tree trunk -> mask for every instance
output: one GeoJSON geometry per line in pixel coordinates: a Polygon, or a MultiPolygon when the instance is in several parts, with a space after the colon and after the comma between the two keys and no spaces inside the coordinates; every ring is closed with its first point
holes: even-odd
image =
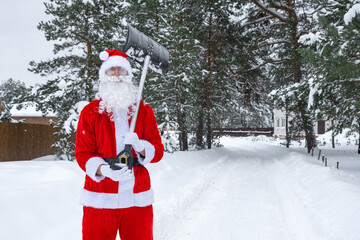
{"type": "MultiPolygon", "coordinates": [[[[90,102],[92,100],[93,96],[93,86],[91,77],[93,74],[91,70],[93,69],[94,65],[92,58],[92,45],[89,39],[86,39],[87,55],[87,75],[86,84],[87,100],[90,102]]],[[[89,9],[86,9],[85,12],[85,36],[89,36],[89,9]]]]}
{"type": "Polygon", "coordinates": [[[178,118],[178,122],[180,119],[181,123],[181,125],[179,121],[179,131],[180,129],[179,139],[180,151],[187,151],[189,148],[188,144],[188,140],[186,128],[185,123],[185,118],[184,113],[180,113],[180,116],[178,118]]]}
{"type": "Polygon", "coordinates": [[[199,112],[197,124],[196,135],[196,145],[197,149],[203,149],[204,145],[203,141],[204,131],[204,117],[203,110],[200,110],[199,112]]]}
{"type": "Polygon", "coordinates": [[[179,139],[180,151],[184,151],[188,150],[188,141],[187,132],[186,119],[186,115],[184,112],[184,111],[181,106],[183,105],[183,102],[179,93],[178,84],[179,81],[177,81],[176,85],[177,91],[176,95],[177,111],[177,122],[179,126],[179,132],[180,130],[179,139]]]}
{"type": "Polygon", "coordinates": [[[359,126],[359,131],[358,129],[359,136],[359,138],[358,141],[359,139],[358,144],[358,154],[360,154],[360,123],[359,126]]]}
{"type": "MultiPolygon", "coordinates": [[[[298,106],[298,110],[301,116],[301,121],[302,121],[301,125],[303,126],[303,130],[305,133],[306,142],[308,151],[308,153],[310,153],[312,148],[315,147],[315,136],[313,126],[308,113],[307,108],[307,104],[304,99],[299,99],[297,104],[298,106]]],[[[301,64],[296,62],[293,66],[293,72],[295,80],[295,82],[301,82],[301,64]]]]}
{"type": "Polygon", "coordinates": [[[208,108],[207,115],[207,133],[206,137],[207,141],[207,148],[210,149],[211,149],[212,145],[212,138],[211,123],[211,116],[210,111],[208,108]]]}
{"type": "MultiPolygon", "coordinates": [[[[210,114],[211,106],[211,101],[210,96],[211,92],[210,91],[211,77],[209,74],[206,78],[206,141],[208,149],[212,148],[211,147],[212,138],[211,129],[211,118],[210,114]]],[[[209,73],[210,74],[212,70],[211,61],[211,51],[212,31],[212,13],[210,13],[209,20],[208,42],[208,46],[207,65],[207,69],[209,73]]]]}
{"type": "MultiPolygon", "coordinates": [[[[182,80],[180,79],[176,79],[176,94],[177,116],[177,122],[179,125],[179,141],[180,151],[187,151],[188,149],[188,137],[186,121],[186,115],[183,108],[185,102],[184,97],[181,93],[181,89],[182,87],[183,86],[179,85],[182,80]]],[[[182,43],[178,44],[175,40],[174,44],[175,54],[179,59],[179,57],[182,53],[183,49],[183,45],[182,43]]],[[[182,26],[182,16],[178,16],[178,24],[182,26]]],[[[156,18],[156,29],[158,30],[159,27],[158,22],[159,18],[156,18]]],[[[178,72],[176,72],[176,75],[178,75],[178,72]]]]}
{"type": "MultiPolygon", "coordinates": [[[[332,135],[332,148],[335,148],[335,137],[333,132],[332,135]]],[[[334,121],[332,119],[332,125],[334,125],[334,121]]]]}
{"type": "Polygon", "coordinates": [[[289,113],[287,99],[286,101],[285,117],[285,121],[286,127],[285,126],[286,136],[286,148],[289,148],[290,142],[291,140],[289,130],[289,123],[288,125],[289,119],[289,113]]]}
{"type": "MultiPolygon", "coordinates": [[[[293,48],[292,47],[293,52],[292,69],[294,80],[295,83],[301,83],[302,81],[301,61],[301,57],[298,51],[299,46],[297,30],[298,23],[298,19],[296,13],[290,10],[289,15],[290,20],[291,18],[292,29],[291,36],[293,48]]],[[[308,152],[309,154],[315,145],[315,136],[313,126],[308,114],[307,105],[304,99],[299,99],[297,104],[298,106],[298,110],[301,116],[302,124],[305,135],[308,152]]],[[[294,7],[294,1],[289,1],[288,4],[289,6],[294,7]]]]}
{"type": "Polygon", "coordinates": [[[313,129],[312,122],[310,121],[308,112],[306,110],[306,102],[300,100],[299,103],[299,112],[300,112],[303,129],[304,133],[305,131],[306,144],[308,145],[306,145],[308,152],[309,153],[310,153],[312,148],[315,146],[315,142],[313,129]]]}

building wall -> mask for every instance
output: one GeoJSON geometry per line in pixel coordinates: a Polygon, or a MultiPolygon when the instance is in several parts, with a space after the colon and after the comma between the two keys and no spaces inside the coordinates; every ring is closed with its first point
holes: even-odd
{"type": "Polygon", "coordinates": [[[36,124],[49,125],[49,121],[52,120],[53,122],[57,122],[57,119],[54,117],[11,117],[15,120],[21,120],[25,119],[25,123],[36,124]]]}
{"type": "MultiPolygon", "coordinates": [[[[286,134],[286,116],[285,111],[279,110],[280,109],[275,109],[273,110],[274,116],[273,122],[274,126],[274,136],[282,138],[285,138],[286,134]]],[[[320,121],[315,123],[314,124],[315,135],[317,136],[320,128],[318,127],[323,123],[320,123],[324,121],[320,121]]],[[[325,121],[325,133],[331,126],[331,122],[329,121],[325,121]]],[[[292,118],[292,116],[289,116],[289,122],[292,118]]]]}
{"type": "Polygon", "coordinates": [[[24,124],[0,122],[0,161],[30,160],[39,157],[55,154],[55,148],[52,148],[52,144],[56,138],[53,133],[57,131],[52,127],[47,125],[41,124],[34,124],[24,123],[24,124]]]}
{"type": "Polygon", "coordinates": [[[274,112],[274,120],[273,118],[274,126],[274,136],[282,138],[285,138],[286,134],[286,117],[285,112],[282,111],[278,109],[275,109],[274,112]]]}

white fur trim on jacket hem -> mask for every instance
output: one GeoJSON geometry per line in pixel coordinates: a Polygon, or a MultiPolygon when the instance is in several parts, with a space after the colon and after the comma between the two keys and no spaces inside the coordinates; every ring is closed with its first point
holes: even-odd
{"type": "Polygon", "coordinates": [[[104,176],[100,176],[96,175],[96,172],[98,168],[101,164],[108,164],[102,158],[98,157],[91,157],[87,162],[85,166],[86,172],[87,175],[93,180],[97,182],[99,182],[105,178],[104,176]]]}
{"type": "Polygon", "coordinates": [[[137,153],[139,161],[143,165],[150,163],[153,158],[154,158],[155,154],[155,149],[153,145],[149,142],[145,140],[139,140],[144,144],[145,148],[145,158],[141,158],[140,156],[141,155],[137,153]]]}
{"type": "Polygon", "coordinates": [[[143,207],[148,206],[154,203],[154,197],[153,190],[151,189],[147,191],[134,194],[132,190],[124,192],[120,194],[103,193],[93,192],[83,189],[81,193],[80,202],[83,206],[98,208],[114,209],[123,208],[127,208],[136,206],[139,207],[143,207]]]}

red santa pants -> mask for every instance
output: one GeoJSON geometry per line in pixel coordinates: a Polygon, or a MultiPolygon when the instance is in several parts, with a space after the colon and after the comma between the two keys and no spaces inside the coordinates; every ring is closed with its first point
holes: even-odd
{"type": "Polygon", "coordinates": [[[120,235],[121,240],[153,240],[153,210],[152,205],[145,207],[135,207],[120,209],[98,209],[90,207],[83,207],[83,227],[82,231],[83,235],[83,240],[115,240],[118,230],[120,235]]]}

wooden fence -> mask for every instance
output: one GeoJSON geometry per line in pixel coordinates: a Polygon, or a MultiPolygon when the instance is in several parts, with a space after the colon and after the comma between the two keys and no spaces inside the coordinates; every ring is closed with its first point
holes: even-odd
{"type": "Polygon", "coordinates": [[[231,136],[256,136],[260,135],[273,136],[274,130],[273,128],[216,128],[212,129],[213,136],[226,136],[224,135],[231,136]]]}
{"type": "Polygon", "coordinates": [[[0,123],[0,161],[30,160],[39,157],[47,155],[51,155],[55,153],[55,149],[52,149],[51,146],[54,142],[54,138],[53,133],[56,131],[51,126],[45,125],[36,124],[32,124],[6,123],[0,123]]]}

